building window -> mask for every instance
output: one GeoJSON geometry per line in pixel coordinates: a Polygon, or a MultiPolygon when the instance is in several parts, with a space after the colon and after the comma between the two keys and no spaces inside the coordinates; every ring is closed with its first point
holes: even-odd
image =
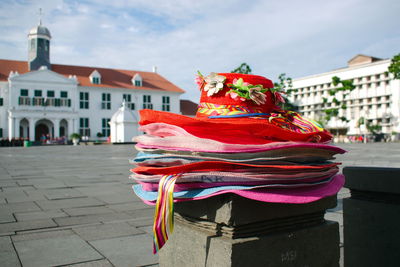
{"type": "Polygon", "coordinates": [[[100,78],[98,77],[92,77],[92,83],[95,84],[100,84],[100,78]]]}
{"type": "Polygon", "coordinates": [[[128,108],[132,110],[136,109],[135,108],[135,103],[132,103],[131,100],[131,95],[129,94],[123,94],[123,101],[124,99],[126,103],[128,108]]]}
{"type": "Polygon", "coordinates": [[[32,105],[35,106],[44,106],[44,99],[40,97],[36,97],[32,99],[34,100],[33,101],[32,105]]]}
{"type": "Polygon", "coordinates": [[[43,106],[45,105],[44,100],[44,98],[42,96],[42,90],[34,90],[34,95],[33,102],[33,106],[43,106]]]}
{"type": "Polygon", "coordinates": [[[136,73],[133,77],[131,81],[133,85],[138,86],[138,87],[142,86],[142,78],[140,74],[136,73]]]}
{"type": "Polygon", "coordinates": [[[55,95],[55,92],[53,91],[47,91],[47,97],[52,97],[52,99],[55,95]]]}
{"type": "Polygon", "coordinates": [[[37,97],[42,97],[42,90],[34,90],[34,96],[37,97]]]}
{"type": "Polygon", "coordinates": [[[89,93],[87,92],[80,92],[80,109],[89,109],[89,93]]]}
{"type": "Polygon", "coordinates": [[[170,97],[168,96],[163,96],[162,99],[162,110],[165,111],[170,111],[170,97]]]}
{"type": "Polygon", "coordinates": [[[28,89],[20,89],[19,105],[28,105],[28,107],[31,103],[31,99],[29,97],[29,93],[28,89]]]}
{"type": "Polygon", "coordinates": [[[153,106],[151,102],[151,95],[143,95],[143,109],[153,109],[153,106]]]}
{"type": "Polygon", "coordinates": [[[129,94],[123,94],[123,100],[125,100],[125,102],[130,103],[131,101],[131,95],[129,94]]]}
{"type": "Polygon", "coordinates": [[[47,99],[45,99],[45,105],[48,106],[60,106],[60,99],[56,99],[54,98],[55,94],[55,92],[53,91],[47,91],[47,99]]]}
{"type": "Polygon", "coordinates": [[[68,97],[68,92],[66,91],[61,91],[60,94],[60,99],[56,99],[56,104],[59,103],[58,107],[59,106],[66,106],[71,107],[71,99],[67,99],[68,97]]]}
{"type": "Polygon", "coordinates": [[[82,136],[90,136],[89,122],[89,118],[80,118],[80,123],[79,134],[82,136]]]}
{"type": "Polygon", "coordinates": [[[110,110],[111,108],[111,94],[109,93],[102,93],[102,102],[101,107],[102,109],[106,109],[110,110]]]}
{"type": "Polygon", "coordinates": [[[103,118],[102,121],[102,132],[103,136],[107,137],[110,136],[110,124],[109,126],[110,119],[108,118],[103,118]]]}
{"type": "Polygon", "coordinates": [[[29,96],[29,92],[28,89],[20,89],[20,96],[29,96]]]}

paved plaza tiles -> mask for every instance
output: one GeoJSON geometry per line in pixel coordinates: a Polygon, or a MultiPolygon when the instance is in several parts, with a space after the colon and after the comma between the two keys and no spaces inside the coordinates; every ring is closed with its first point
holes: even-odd
{"type": "MultiPolygon", "coordinates": [[[[127,160],[136,154],[133,145],[107,145],[91,146],[49,146],[22,148],[0,148],[0,266],[73,266],[77,267],[98,266],[158,266],[158,257],[152,254],[152,236],[151,231],[153,208],[142,203],[131,191],[132,182],[128,178],[130,166],[127,160]]],[[[373,144],[343,144],[339,146],[350,151],[347,155],[338,157],[338,161],[343,161],[345,166],[365,166],[398,167],[400,160],[400,144],[375,143],[373,144]]],[[[342,216],[341,199],[350,195],[344,188],[339,194],[338,206],[326,214],[326,219],[337,220],[342,225],[342,216]]],[[[341,246],[343,246],[343,237],[341,233],[341,246]]]]}

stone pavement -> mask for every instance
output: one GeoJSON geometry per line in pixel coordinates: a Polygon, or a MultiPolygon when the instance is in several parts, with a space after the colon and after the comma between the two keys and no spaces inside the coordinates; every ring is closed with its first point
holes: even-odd
{"type": "MultiPolygon", "coordinates": [[[[77,267],[98,266],[157,266],[158,258],[152,254],[152,236],[151,231],[153,208],[142,203],[131,191],[132,182],[128,178],[130,165],[127,160],[136,154],[132,145],[102,145],[98,146],[53,146],[22,148],[0,148],[0,266],[73,266],[77,267]]],[[[340,146],[351,151],[347,155],[338,157],[338,161],[343,161],[345,166],[363,166],[399,167],[400,157],[400,144],[376,144],[344,144],[340,146]]],[[[349,194],[344,188],[339,194],[338,206],[327,213],[326,218],[339,221],[343,226],[341,199],[349,194]]],[[[343,235],[341,230],[341,245],[343,246],[343,235]]]]}

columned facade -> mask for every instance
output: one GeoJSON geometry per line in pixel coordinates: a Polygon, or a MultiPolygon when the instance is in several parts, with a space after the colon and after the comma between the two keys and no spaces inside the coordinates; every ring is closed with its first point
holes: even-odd
{"type": "Polygon", "coordinates": [[[51,35],[49,30],[44,26],[40,24],[29,31],[28,37],[28,61],[0,60],[0,138],[14,139],[19,138],[34,140],[38,140],[43,136],[54,139],[64,137],[68,138],[72,133],[77,133],[91,140],[101,138],[105,139],[110,136],[110,127],[109,122],[112,116],[125,100],[127,112],[132,116],[137,118],[140,109],[151,109],[176,113],[180,113],[180,96],[184,91],[155,72],[128,70],[52,64],[50,60],[50,47],[51,35]]]}
{"type": "Polygon", "coordinates": [[[33,141],[39,141],[41,136],[44,135],[53,139],[65,137],[67,139],[71,134],[77,130],[77,125],[73,125],[77,123],[77,114],[73,113],[57,114],[53,114],[50,116],[46,112],[46,114],[39,112],[32,112],[30,113],[13,110],[8,112],[8,140],[21,138],[33,141]]]}

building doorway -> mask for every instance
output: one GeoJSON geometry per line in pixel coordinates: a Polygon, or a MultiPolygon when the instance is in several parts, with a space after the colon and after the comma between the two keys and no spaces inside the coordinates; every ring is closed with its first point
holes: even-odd
{"type": "Polygon", "coordinates": [[[44,119],[43,120],[39,120],[36,124],[35,129],[35,141],[40,141],[44,142],[49,139],[52,138],[53,134],[53,124],[51,121],[44,119]]]}
{"type": "Polygon", "coordinates": [[[67,137],[68,133],[68,122],[64,119],[63,118],[60,122],[59,131],[59,137],[67,137]]]}
{"type": "Polygon", "coordinates": [[[35,129],[35,141],[39,141],[44,139],[44,141],[49,134],[49,129],[47,125],[40,123],[42,124],[38,124],[35,129]]]}

